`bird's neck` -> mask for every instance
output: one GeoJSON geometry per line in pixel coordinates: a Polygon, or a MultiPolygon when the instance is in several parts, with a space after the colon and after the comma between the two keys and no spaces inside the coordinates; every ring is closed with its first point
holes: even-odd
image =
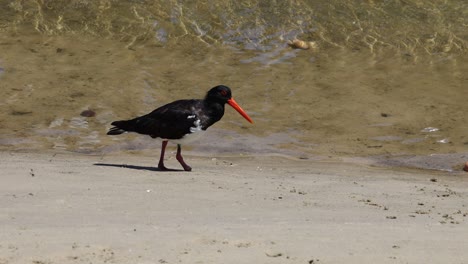
{"type": "Polygon", "coordinates": [[[218,121],[223,117],[224,113],[224,103],[222,103],[215,101],[205,101],[205,106],[208,111],[207,111],[210,118],[209,117],[210,120],[209,125],[211,125],[218,121]]]}

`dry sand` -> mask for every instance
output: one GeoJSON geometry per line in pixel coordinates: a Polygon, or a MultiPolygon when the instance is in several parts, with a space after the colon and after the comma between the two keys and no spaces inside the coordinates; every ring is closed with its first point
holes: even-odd
{"type": "MultiPolygon", "coordinates": [[[[187,156],[186,161],[194,167],[194,172],[159,172],[152,169],[157,157],[127,154],[103,156],[93,156],[78,154],[39,154],[2,152],[0,156],[1,163],[0,182],[0,263],[64,264],[75,263],[324,263],[468,263],[468,176],[464,173],[439,173],[413,170],[407,171],[367,167],[362,165],[287,159],[278,157],[245,157],[205,158],[187,156]]],[[[167,162],[168,166],[179,167],[172,156],[167,162]]]]}

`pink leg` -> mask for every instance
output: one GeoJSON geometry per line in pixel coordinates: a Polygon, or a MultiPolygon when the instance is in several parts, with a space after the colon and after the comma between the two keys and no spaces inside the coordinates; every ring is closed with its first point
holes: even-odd
{"type": "Polygon", "coordinates": [[[183,167],[185,171],[190,171],[193,169],[190,166],[185,163],[181,154],[181,146],[182,145],[178,144],[177,149],[177,153],[176,158],[182,166],[183,167]]]}
{"type": "Polygon", "coordinates": [[[168,170],[164,165],[164,156],[166,147],[168,143],[168,141],[167,140],[162,142],[162,146],[161,150],[160,159],[158,165],[158,169],[162,171],[164,171],[168,170]]]}

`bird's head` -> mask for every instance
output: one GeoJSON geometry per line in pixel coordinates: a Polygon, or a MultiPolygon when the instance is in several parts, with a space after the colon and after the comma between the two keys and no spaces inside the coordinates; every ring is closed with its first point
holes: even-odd
{"type": "Polygon", "coordinates": [[[214,87],[208,91],[205,100],[214,102],[218,102],[223,104],[227,103],[228,104],[232,107],[248,121],[251,123],[253,123],[252,119],[248,116],[246,112],[238,105],[232,96],[230,88],[226,86],[222,85],[217,85],[219,86],[214,87]]]}
{"type": "Polygon", "coordinates": [[[207,96],[206,94],[206,99],[212,101],[217,101],[223,103],[227,103],[230,98],[231,100],[232,96],[231,91],[229,87],[223,85],[219,85],[215,87],[214,87],[208,91],[207,96]]]}

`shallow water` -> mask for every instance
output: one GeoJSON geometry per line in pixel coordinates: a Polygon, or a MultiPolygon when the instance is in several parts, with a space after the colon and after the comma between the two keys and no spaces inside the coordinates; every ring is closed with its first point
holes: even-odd
{"type": "MultiPolygon", "coordinates": [[[[260,1],[206,1],[188,5],[173,0],[170,4],[154,1],[52,1],[9,1],[0,18],[0,88],[3,95],[0,101],[0,149],[53,149],[94,153],[106,153],[124,150],[151,150],[158,154],[159,142],[134,135],[111,137],[105,135],[111,121],[144,114],[167,102],[183,98],[202,98],[208,89],[221,83],[230,86],[236,99],[255,121],[252,126],[228,107],[224,119],[212,127],[202,141],[184,149],[209,155],[242,153],[253,155],[273,153],[304,158],[424,156],[435,154],[462,154],[467,152],[468,106],[465,101],[468,66],[468,57],[466,53],[468,7],[464,1],[435,1],[364,1],[287,1],[265,5],[260,1]],[[314,41],[316,47],[308,50],[292,49],[286,42],[295,38],[314,41]],[[80,116],[83,110],[93,110],[97,115],[90,117],[80,116]]],[[[448,168],[461,162],[457,159],[448,168]]]]}

